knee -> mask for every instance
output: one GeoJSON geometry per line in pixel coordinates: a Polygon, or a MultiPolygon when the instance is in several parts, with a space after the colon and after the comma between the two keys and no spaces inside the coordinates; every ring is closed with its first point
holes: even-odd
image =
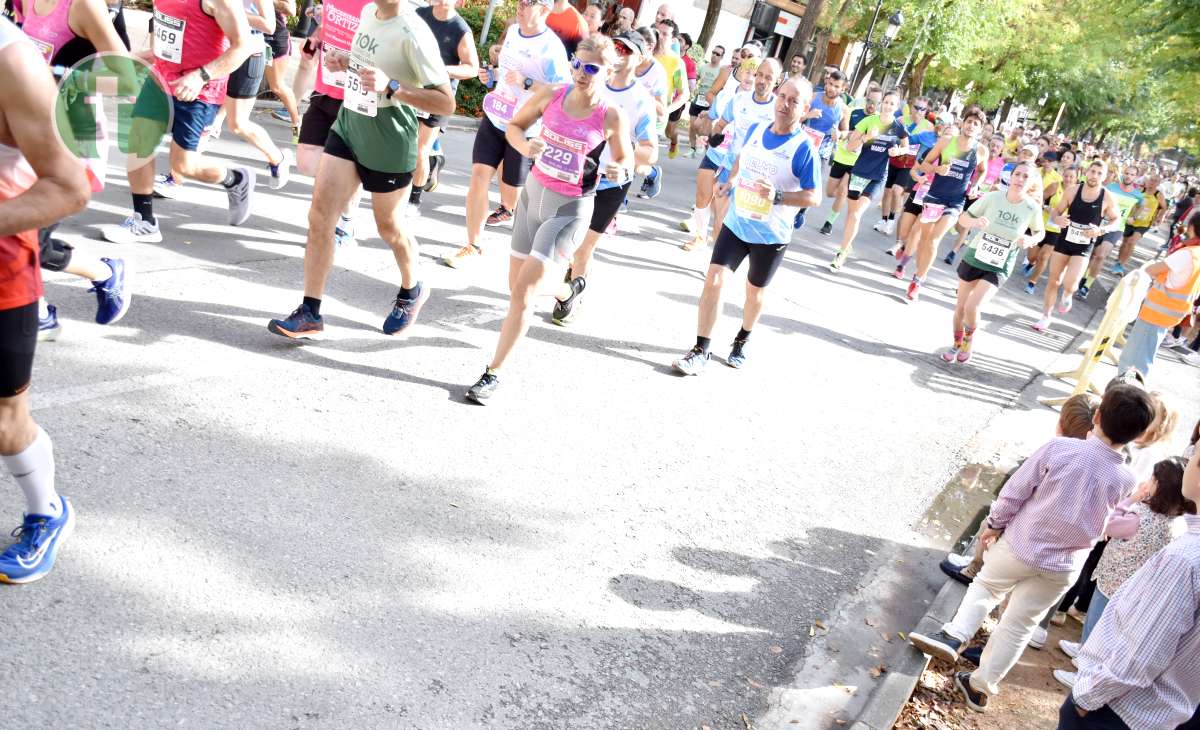
{"type": "Polygon", "coordinates": [[[394,243],[406,241],[407,237],[402,227],[394,215],[380,216],[376,215],[376,224],[379,235],[384,240],[390,243],[394,243]]]}
{"type": "Polygon", "coordinates": [[[25,449],[33,439],[36,434],[36,427],[31,418],[23,396],[8,398],[0,398],[0,454],[12,454],[19,453],[25,449]]]}

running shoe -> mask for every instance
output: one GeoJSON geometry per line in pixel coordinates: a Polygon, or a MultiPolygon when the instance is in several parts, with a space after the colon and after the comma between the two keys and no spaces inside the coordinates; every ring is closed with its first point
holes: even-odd
{"type": "Polygon", "coordinates": [[[441,263],[451,268],[458,268],[470,261],[476,260],[483,254],[482,250],[479,246],[469,243],[461,247],[456,253],[441,257],[441,263]]]}
{"type": "Polygon", "coordinates": [[[959,691],[962,695],[968,707],[975,712],[986,712],[989,698],[987,694],[976,690],[970,685],[970,678],[971,674],[968,672],[956,672],[954,682],[959,691]]]}
{"type": "Polygon", "coordinates": [[[838,271],[842,268],[846,261],[849,253],[849,251],[845,249],[840,249],[835,255],[829,266],[832,271],[838,271]]]}
{"type": "Polygon", "coordinates": [[[942,659],[952,664],[955,662],[965,642],[957,639],[941,630],[935,633],[927,635],[917,632],[910,632],[909,638],[912,645],[925,654],[942,659]]]}
{"type": "Polygon", "coordinates": [[[832,223],[826,221],[822,226],[819,231],[820,234],[825,235],[831,235],[832,231],[832,223]]]}
{"type": "Polygon", "coordinates": [[[1183,361],[1188,364],[1194,366],[1200,366],[1200,352],[1194,351],[1190,351],[1183,357],[1183,361]]]}
{"type": "Polygon", "coordinates": [[[429,288],[419,282],[417,286],[417,296],[412,299],[404,299],[399,292],[394,301],[393,309],[386,318],[381,330],[388,335],[401,334],[415,323],[421,309],[430,296],[429,288]]]}
{"type": "Polygon", "coordinates": [[[1035,293],[1036,287],[1036,282],[1027,282],[1024,288],[1025,293],[1032,295],[1035,293]]]}
{"type": "Polygon", "coordinates": [[[227,190],[230,216],[230,225],[238,226],[246,222],[251,214],[251,207],[256,181],[256,175],[255,171],[247,167],[232,168],[241,174],[241,180],[232,187],[227,190]]]}
{"type": "Polygon", "coordinates": [[[45,317],[39,316],[38,341],[55,341],[61,333],[62,329],[57,317],[57,310],[56,306],[52,304],[47,304],[47,313],[45,317]]]}
{"type": "Polygon", "coordinates": [[[59,495],[62,511],[58,517],[33,514],[26,514],[21,525],[13,530],[12,535],[18,540],[0,553],[0,582],[14,584],[30,583],[44,577],[53,569],[61,545],[72,534],[75,524],[75,513],[69,500],[59,495]]]}
{"type": "Polygon", "coordinates": [[[651,175],[646,177],[642,190],[642,193],[638,196],[650,199],[656,198],[661,192],[663,181],[663,170],[661,166],[653,166],[651,175]]]}
{"type": "Polygon", "coordinates": [[[960,656],[960,658],[976,666],[980,665],[983,648],[982,646],[974,646],[963,650],[960,656]]]}
{"type": "Polygon", "coordinates": [[[941,359],[947,363],[952,363],[956,361],[960,349],[957,346],[953,346],[942,353],[941,354],[941,359]]]}
{"type": "Polygon", "coordinates": [[[1058,645],[1059,649],[1068,657],[1073,659],[1078,656],[1082,646],[1082,642],[1073,642],[1065,640],[1059,640],[1058,645]]]}
{"type": "Polygon", "coordinates": [[[1076,681],[1076,673],[1064,670],[1056,669],[1052,673],[1055,680],[1069,689],[1073,689],[1076,681]]]}
{"type": "Polygon", "coordinates": [[[972,350],[969,348],[960,349],[957,355],[957,362],[960,364],[964,364],[970,361],[972,357],[972,350]]]}
{"type": "Polygon", "coordinates": [[[896,219],[892,218],[887,221],[886,230],[884,231],[885,235],[895,235],[896,223],[897,225],[896,219]]]}
{"type": "Polygon", "coordinates": [[[905,275],[906,262],[902,262],[897,265],[893,272],[893,277],[897,279],[903,279],[905,275]]]}
{"type": "Polygon", "coordinates": [[[286,109],[282,108],[280,109],[276,109],[271,112],[271,116],[275,119],[292,125],[292,118],[286,109]]]}
{"type": "Polygon", "coordinates": [[[269,185],[270,189],[281,189],[288,183],[293,162],[291,150],[285,149],[282,152],[282,157],[279,165],[269,165],[270,178],[269,185]]]}
{"type": "Polygon", "coordinates": [[[1029,276],[1035,268],[1035,262],[1026,262],[1022,267],[1023,274],[1026,276],[1029,276]]]}
{"type": "Polygon", "coordinates": [[[805,209],[800,209],[796,214],[794,218],[793,225],[793,230],[801,230],[806,222],[806,213],[805,209]]]}
{"type": "Polygon", "coordinates": [[[323,318],[319,315],[314,315],[303,303],[285,319],[271,319],[268,325],[268,330],[272,333],[294,339],[311,339],[323,333],[323,318]]]}
{"type": "Polygon", "coordinates": [[[701,233],[697,233],[680,247],[685,251],[690,251],[704,248],[707,243],[707,237],[701,233]]]}
{"type": "Polygon", "coordinates": [[[410,202],[405,207],[405,212],[404,214],[406,218],[419,219],[423,217],[423,214],[419,203],[410,202]]]}
{"type": "Polygon", "coordinates": [[[1043,317],[1033,324],[1032,327],[1035,331],[1042,333],[1049,331],[1052,321],[1052,317],[1043,317]]]}
{"type": "Polygon", "coordinates": [[[675,159],[678,154],[677,147],[672,145],[669,149],[668,156],[669,159],[675,159]]]}
{"type": "Polygon", "coordinates": [[[1061,297],[1056,311],[1061,315],[1067,314],[1071,311],[1073,303],[1069,297],[1061,297]]]}
{"type": "Polygon", "coordinates": [[[345,248],[356,246],[355,225],[353,218],[347,218],[344,216],[339,216],[339,220],[335,226],[335,250],[345,248]]]}
{"type": "Polygon", "coordinates": [[[563,326],[570,320],[579,297],[586,287],[586,279],[583,277],[575,277],[570,281],[571,295],[565,300],[557,300],[556,298],[552,314],[552,320],[555,324],[563,326]]]}
{"type": "Polygon", "coordinates": [[[514,213],[501,204],[490,214],[486,220],[487,225],[492,226],[497,226],[511,221],[514,213]]]}
{"type": "Polygon", "coordinates": [[[1178,338],[1169,333],[1167,333],[1159,346],[1162,349],[1172,349],[1187,344],[1186,338],[1180,337],[1178,338]]]}
{"type": "Polygon", "coordinates": [[[1127,273],[1125,267],[1118,261],[1113,264],[1111,270],[1112,274],[1117,277],[1120,277],[1127,273]]]}
{"type": "Polygon", "coordinates": [[[481,405],[485,405],[487,400],[492,396],[498,387],[499,383],[499,379],[492,368],[487,368],[484,374],[479,378],[475,384],[468,389],[466,396],[469,400],[481,405]]]}
{"type": "Polygon", "coordinates": [[[689,151],[686,156],[687,158],[692,159],[696,158],[697,153],[697,149],[693,147],[689,151]]]}
{"type": "Polygon", "coordinates": [[[1081,284],[1078,289],[1075,295],[1075,298],[1080,301],[1086,301],[1091,288],[1086,284],[1081,284]]]}
{"type": "Polygon", "coordinates": [[[690,376],[699,375],[707,366],[711,358],[710,353],[701,351],[699,348],[694,348],[673,362],[672,366],[675,371],[686,376],[690,376]]]}
{"type": "Polygon", "coordinates": [[[441,155],[436,155],[431,158],[428,177],[426,182],[422,189],[425,192],[433,192],[438,187],[440,180],[440,171],[445,165],[445,158],[441,155]]]}
{"type": "Polygon", "coordinates": [[[118,226],[106,226],[103,232],[104,238],[111,242],[120,244],[141,243],[157,243],[163,240],[157,221],[153,223],[148,223],[141,218],[140,214],[135,212],[118,226]]]}
{"type": "Polygon", "coordinates": [[[899,258],[903,251],[905,244],[901,242],[897,242],[892,246],[884,251],[886,254],[894,258],[899,258]]]}
{"type": "Polygon", "coordinates": [[[886,234],[887,224],[887,219],[881,219],[873,226],[873,230],[877,232],[882,234],[886,234]]]}
{"type": "Polygon", "coordinates": [[[176,181],[172,174],[169,173],[165,175],[156,175],[152,193],[155,197],[167,199],[176,199],[184,184],[176,181]]]}
{"type": "Polygon", "coordinates": [[[954,250],[950,250],[944,258],[943,260],[946,265],[952,265],[956,262],[957,254],[954,250]]]}
{"type": "Polygon", "coordinates": [[[690,217],[681,221],[678,225],[681,230],[688,233],[692,232],[692,223],[690,217]]]}
{"type": "Polygon", "coordinates": [[[116,323],[126,314],[131,303],[132,294],[129,290],[129,283],[132,276],[132,268],[122,259],[101,258],[101,261],[108,265],[113,273],[105,281],[93,281],[90,291],[96,293],[98,304],[95,320],[97,324],[104,325],[116,323]]]}
{"type": "Polygon", "coordinates": [[[918,281],[914,280],[910,282],[910,283],[907,289],[906,296],[909,301],[914,302],[918,300],[922,284],[918,281]]]}
{"type": "Polygon", "coordinates": [[[739,369],[744,365],[746,360],[745,349],[746,341],[735,339],[732,345],[731,351],[729,355],[726,359],[726,363],[730,368],[739,369]]]}
{"type": "Polygon", "coordinates": [[[1029,646],[1037,650],[1043,649],[1048,638],[1048,631],[1044,628],[1038,625],[1034,630],[1029,642],[1029,646]]]}

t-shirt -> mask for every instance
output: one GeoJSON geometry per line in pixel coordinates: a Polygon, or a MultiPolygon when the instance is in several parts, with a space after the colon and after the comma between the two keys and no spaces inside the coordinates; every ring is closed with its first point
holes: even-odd
{"type": "Polygon", "coordinates": [[[863,119],[855,125],[854,130],[864,135],[876,133],[872,139],[863,143],[852,171],[853,175],[871,180],[882,180],[886,177],[889,155],[889,151],[903,140],[907,141],[908,131],[902,124],[894,119],[887,123],[876,114],[863,119]]]}
{"type": "MultiPolygon", "coordinates": [[[[629,86],[623,89],[615,89],[610,85],[606,85],[604,97],[608,105],[618,107],[623,111],[631,132],[631,140],[636,151],[637,144],[657,140],[655,131],[656,113],[654,103],[645,87],[633,80],[629,86]]],[[[612,160],[611,145],[605,145],[599,161],[599,168],[603,171],[612,160]]],[[[618,186],[618,184],[601,175],[597,187],[598,191],[618,186]]]]}
{"type": "MultiPolygon", "coordinates": [[[[411,9],[403,5],[397,17],[381,20],[376,17],[376,4],[370,3],[364,9],[352,44],[350,77],[358,65],[378,67],[390,78],[410,87],[430,88],[450,83],[432,31],[411,9]]],[[[389,173],[404,173],[414,171],[416,164],[417,118],[414,108],[382,93],[362,94],[368,105],[373,97],[377,111],[373,117],[356,111],[352,89],[355,80],[349,77],[345,101],[332,129],[351,147],[360,163],[369,169],[389,173]]]]}
{"type": "Polygon", "coordinates": [[[1119,227],[1124,228],[1129,213],[1138,205],[1141,204],[1144,196],[1139,190],[1122,190],[1118,182],[1114,182],[1106,186],[1107,189],[1114,193],[1120,210],[1119,227]]]}
{"type": "Polygon", "coordinates": [[[986,217],[990,223],[973,238],[963,258],[968,264],[984,271],[1002,272],[1006,276],[1011,275],[1017,259],[1023,250],[1015,244],[1017,237],[1025,234],[1027,228],[1034,236],[1044,231],[1040,203],[1024,195],[1017,204],[1007,200],[1007,191],[993,191],[979,198],[969,209],[969,214],[974,218],[986,217]],[[984,238],[985,233],[1012,243],[1011,249],[1003,266],[995,266],[981,262],[977,257],[978,248],[984,238]]]}
{"type": "Polygon", "coordinates": [[[709,64],[701,65],[697,70],[696,83],[696,88],[694,99],[697,106],[702,107],[707,107],[706,95],[711,88],[722,68],[721,66],[713,66],[709,64]]]}
{"type": "Polygon", "coordinates": [[[698,71],[695,61],[689,56],[681,56],[683,62],[687,78],[690,81],[694,81],[697,79],[698,71]]]}
{"type": "Polygon", "coordinates": [[[484,98],[483,109],[490,122],[500,131],[506,131],[508,120],[532,94],[520,85],[509,85],[505,79],[508,71],[515,71],[520,75],[538,82],[553,84],[569,82],[571,72],[564,46],[556,34],[548,29],[531,36],[524,35],[516,23],[506,30],[498,61],[495,88],[484,98]]]}
{"type": "MultiPolygon", "coordinates": [[[[847,148],[845,139],[839,141],[833,155],[833,161],[844,165],[853,166],[859,156],[858,152],[851,151],[847,148]]],[[[850,111],[848,123],[850,129],[854,129],[867,115],[864,109],[854,109],[850,111]]]]}
{"type": "Polygon", "coordinates": [[[575,53],[577,45],[588,33],[586,21],[580,12],[569,4],[560,12],[551,12],[547,17],[546,24],[561,40],[569,57],[575,53]]]}
{"type": "Polygon", "coordinates": [[[666,102],[669,106],[677,96],[685,97],[688,89],[687,77],[680,55],[669,52],[654,58],[662,65],[668,84],[668,90],[666,102]]]}
{"type": "Polygon", "coordinates": [[[643,84],[654,98],[666,104],[670,102],[670,83],[663,65],[658,59],[652,58],[648,68],[635,74],[639,82],[643,84]]]}
{"type": "MultiPolygon", "coordinates": [[[[434,16],[433,7],[418,7],[416,12],[426,23],[432,31],[440,49],[442,62],[447,66],[459,65],[461,61],[458,52],[459,45],[463,37],[471,33],[471,29],[465,20],[456,13],[448,19],[444,21],[438,19],[434,16]]],[[[452,78],[451,83],[452,89],[457,90],[459,80],[452,78]]]]}
{"type": "Polygon", "coordinates": [[[1061,191],[1061,185],[1063,181],[1062,175],[1055,169],[1048,165],[1042,168],[1042,180],[1043,194],[1053,184],[1058,183],[1061,191]]]}
{"type": "MultiPolygon", "coordinates": [[[[753,138],[762,125],[766,125],[762,137],[763,147],[767,150],[777,150],[794,138],[800,137],[800,143],[791,159],[790,174],[798,183],[798,190],[815,190],[818,186],[821,167],[815,146],[805,133],[799,129],[790,135],[778,135],[770,129],[770,122],[760,122],[752,125],[742,137],[742,143],[753,138]]],[[[769,221],[752,220],[739,215],[735,204],[730,204],[724,223],[741,241],[753,244],[786,244],[788,240],[781,240],[779,230],[771,226],[769,221]]],[[[752,177],[764,177],[774,183],[777,189],[784,190],[781,182],[787,172],[776,169],[774,175],[760,173],[752,177]]],[[[785,224],[790,235],[793,211],[789,215],[785,224]]],[[[739,171],[739,177],[748,173],[744,163],[739,171]]],[[[739,155],[741,142],[734,153],[739,155]]]]}
{"type": "Polygon", "coordinates": [[[1192,254],[1194,247],[1187,247],[1178,250],[1166,257],[1164,261],[1169,270],[1166,282],[1167,288],[1180,288],[1188,282],[1193,272],[1194,259],[1192,254]]]}

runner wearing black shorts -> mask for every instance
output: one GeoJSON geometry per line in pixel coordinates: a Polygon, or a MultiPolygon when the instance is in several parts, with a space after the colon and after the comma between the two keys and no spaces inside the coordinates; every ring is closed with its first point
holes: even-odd
{"type": "Polygon", "coordinates": [[[267,66],[265,70],[265,77],[269,87],[283,105],[288,121],[292,128],[292,143],[297,145],[299,137],[299,114],[296,96],[291,86],[286,83],[285,76],[291,49],[291,36],[287,25],[288,19],[294,15],[292,0],[275,0],[274,6],[275,16],[275,31],[266,36],[267,52],[267,66]]]}

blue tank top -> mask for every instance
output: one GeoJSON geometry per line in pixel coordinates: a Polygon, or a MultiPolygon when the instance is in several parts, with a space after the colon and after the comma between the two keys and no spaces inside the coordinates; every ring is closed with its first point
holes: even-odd
{"type": "Polygon", "coordinates": [[[959,138],[955,137],[951,144],[942,151],[943,164],[949,157],[950,172],[946,175],[935,175],[925,199],[933,199],[942,205],[955,206],[965,201],[965,197],[972,173],[977,164],[976,145],[972,143],[966,155],[962,155],[957,148],[959,138]]]}

